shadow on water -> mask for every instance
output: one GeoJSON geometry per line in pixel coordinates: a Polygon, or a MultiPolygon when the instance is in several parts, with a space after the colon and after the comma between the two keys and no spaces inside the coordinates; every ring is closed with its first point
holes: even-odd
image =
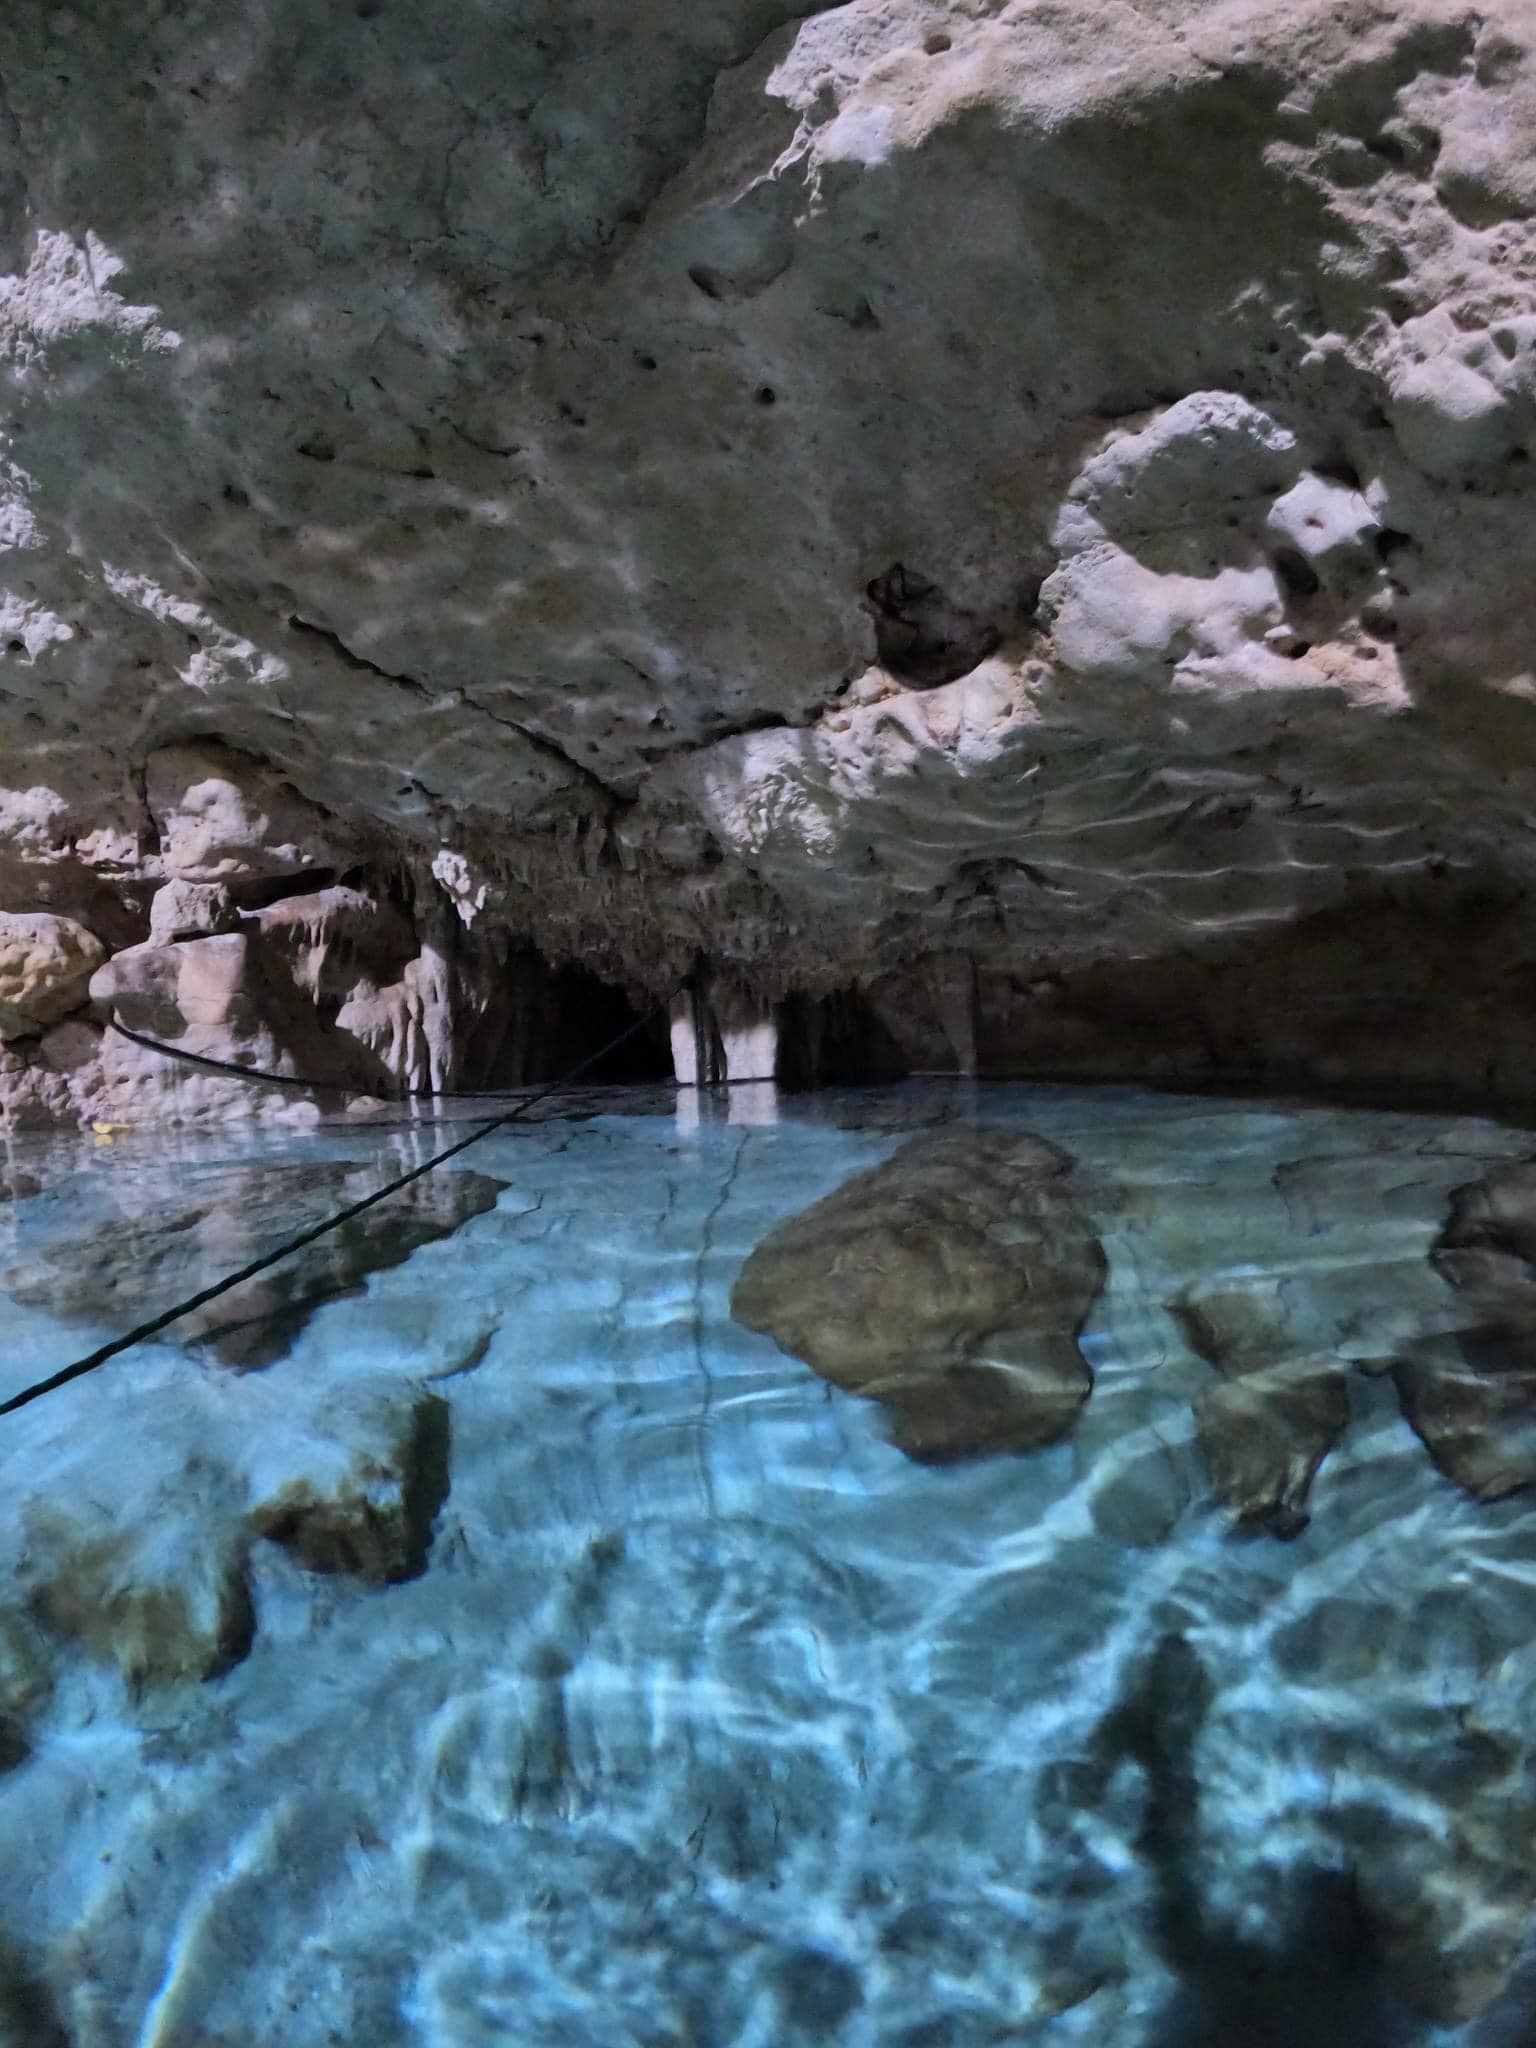
{"type": "Polygon", "coordinates": [[[1198,1853],[1200,1794],[1194,1752],[1215,1691],[1196,1651],[1181,1634],[1164,1635],[1103,1730],[1104,1738],[1144,1770],[1148,1794],[1137,1847],[1153,1880],[1153,1933],[1164,1960],[1179,1980],[1176,1989],[1145,2035],[1143,2048],[1226,2048],[1238,2041],[1257,2048],[1409,2048],[1423,2033],[1385,1988],[1353,1879],[1346,1870],[1315,1867],[1295,1873],[1286,1909],[1271,1941],[1258,1941],[1208,1918],[1201,1896],[1198,1853]]]}

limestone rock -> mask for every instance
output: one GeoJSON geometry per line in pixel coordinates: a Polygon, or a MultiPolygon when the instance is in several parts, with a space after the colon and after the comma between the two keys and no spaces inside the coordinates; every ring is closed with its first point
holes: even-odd
{"type": "MultiPolygon", "coordinates": [[[[0,904],[78,920],[115,952],[189,932],[149,902],[167,880],[224,882],[248,911],[288,884],[389,887],[423,872],[411,967],[343,997],[359,1039],[442,1086],[499,1015],[476,968],[460,992],[433,910],[509,960],[525,947],[659,998],[702,951],[763,1007],[857,992],[911,1063],[1433,1083],[1528,1096],[1525,987],[1536,961],[1529,557],[1536,408],[1531,21],[1521,8],[1186,0],[1061,8],[731,0],[703,9],[603,0],[579,22],[555,0],[455,16],[452,34],[400,9],[318,26],[299,0],[274,0],[262,35],[213,0],[138,15],[82,0],[73,9],[11,8],[0,23],[0,369],[8,391],[0,487],[0,904]],[[929,968],[963,963],[964,1017],[929,968]]],[[[144,1070],[101,1059],[51,1067],[29,1050],[0,1062],[0,1097],[32,1121],[154,1101],[144,1070]]]]}
{"type": "Polygon", "coordinates": [[[1348,1423],[1349,1405],[1344,1375],[1331,1362],[1295,1360],[1250,1369],[1201,1395],[1196,1404],[1196,1427],[1217,1497],[1243,1522],[1286,1538],[1297,1534],[1307,1521],[1306,1504],[1317,1469],[1348,1423]]]}
{"type": "Polygon", "coordinates": [[[265,763],[241,758],[224,747],[202,744],[164,748],[149,757],[145,772],[147,804],[157,830],[164,869],[174,879],[196,883],[225,883],[292,874],[328,865],[336,855],[336,836],[328,836],[324,818],[265,763]]]}
{"type": "Polygon", "coordinates": [[[228,932],[236,926],[238,914],[225,884],[174,879],[157,889],[150,906],[150,943],[159,948],[179,941],[228,932]]]}
{"type": "Polygon", "coordinates": [[[1481,1501],[1499,1500],[1536,1482],[1536,1359],[1529,1340],[1515,1348],[1503,1332],[1489,1334],[1469,1333],[1455,1346],[1425,1347],[1394,1367],[1394,1378],[1405,1416],[1445,1476],[1481,1501]]]}
{"type": "Polygon", "coordinates": [[[424,1393],[405,1412],[387,1410],[374,1432],[349,1432],[341,1468],[325,1475],[291,1474],[252,1507],[251,1522],[258,1534],[280,1545],[308,1570],[326,1574],[345,1574],[377,1586],[415,1578],[425,1569],[434,1519],[449,1491],[449,1408],[440,1397],[424,1393]]]}
{"type": "Polygon", "coordinates": [[[1306,1336],[1294,1326],[1285,1279],[1267,1274],[1244,1286],[1224,1283],[1189,1291],[1175,1307],[1197,1352],[1224,1374],[1224,1382],[1200,1395],[1195,1407],[1197,1433],[1217,1496],[1239,1521],[1288,1538],[1305,1526],[1307,1501],[1318,1467],[1342,1434],[1350,1416],[1345,1372],[1337,1357],[1308,1355],[1306,1336]]]}
{"type": "Polygon", "coordinates": [[[131,1693],[218,1677],[246,1654],[255,1628],[242,1545],[235,1532],[182,1526],[112,1528],[85,1503],[79,1509],[39,1505],[32,1509],[26,1570],[32,1612],[51,1634],[80,1646],[99,1661],[115,1664],[131,1693]]]}
{"type": "Polygon", "coordinates": [[[85,1004],[90,978],[106,957],[106,950],[93,935],[71,919],[40,912],[22,913],[0,911],[0,1040],[33,1036],[85,1004]]]}
{"type": "MultiPolygon", "coordinates": [[[[177,1174],[159,1188],[141,1178],[125,1213],[83,1237],[77,1229],[44,1241],[0,1273],[0,1285],[14,1300],[90,1326],[129,1326],[181,1295],[193,1293],[368,1193],[390,1176],[379,1167],[317,1162],[300,1166],[253,1165],[177,1174]]],[[[505,1182],[470,1171],[445,1170],[415,1183],[178,1323],[172,1336],[241,1371],[265,1366],[284,1356],[319,1306],[359,1289],[370,1273],[402,1264],[416,1249],[449,1235],[466,1221],[493,1209],[505,1182]]]]}
{"type": "Polygon", "coordinates": [[[1406,1416],[1445,1475],[1480,1500],[1496,1500],[1536,1482],[1536,1162],[1515,1162],[1454,1191],[1449,1217],[1430,1254],[1435,1268],[1457,1291],[1465,1317],[1461,1332],[1410,1348],[1393,1373],[1406,1416]]]}
{"type": "Polygon", "coordinates": [[[0,1774],[24,1760],[29,1750],[29,1726],[34,1715],[44,1705],[52,1690],[55,1675],[48,1645],[33,1616],[21,1609],[0,1609],[0,1774]]]}
{"type": "Polygon", "coordinates": [[[913,1140],[885,1162],[779,1226],[750,1254],[732,1289],[732,1315],[746,1326],[764,1333],[838,1387],[879,1401],[890,1412],[894,1441],[914,1459],[939,1461],[1040,1447],[1069,1432],[1091,1389],[1092,1375],[1076,1339],[1104,1281],[1105,1255],[1073,1189],[1071,1157],[1035,1136],[943,1133],[913,1140]]]}

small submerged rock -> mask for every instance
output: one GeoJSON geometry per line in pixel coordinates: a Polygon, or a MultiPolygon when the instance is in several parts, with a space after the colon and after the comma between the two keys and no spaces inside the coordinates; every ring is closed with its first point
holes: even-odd
{"type": "Polygon", "coordinates": [[[283,1547],[304,1567],[321,1574],[349,1574],[376,1586],[416,1577],[425,1569],[435,1518],[449,1491],[449,1408],[440,1397],[423,1393],[409,1409],[386,1413],[377,1441],[354,1444],[346,1464],[328,1480],[307,1474],[285,1480],[254,1506],[251,1520],[256,1532],[283,1547]]]}
{"type": "MultiPolygon", "coordinates": [[[[75,1322],[132,1324],[269,1251],[367,1194],[390,1178],[387,1167],[349,1162],[228,1167],[187,1177],[158,1199],[146,1193],[133,1210],[92,1231],[55,1240],[0,1272],[0,1288],[15,1301],[75,1322]]],[[[320,1305],[358,1290],[370,1274],[402,1264],[416,1250],[492,1209],[507,1183],[472,1170],[451,1170],[425,1177],[178,1323],[174,1335],[240,1371],[261,1368],[283,1357],[320,1305]]]]}
{"type": "Polygon", "coordinates": [[[186,1410],[139,1409],[144,1428],[114,1460],[84,1436],[56,1441],[27,1498],[19,1477],[0,1568],[0,1774],[26,1760],[59,1675],[81,1660],[117,1670],[136,1715],[181,1714],[187,1693],[230,1672],[253,1649],[259,1621],[253,1590],[268,1541],[305,1569],[377,1590],[426,1570],[436,1519],[450,1490],[448,1404],[419,1384],[379,1378],[332,1387],[308,1379],[291,1388],[260,1379],[226,1391],[199,1380],[186,1410]]]}
{"type": "Polygon", "coordinates": [[[1073,1187],[1071,1156],[1037,1136],[951,1131],[914,1139],[885,1162],[778,1226],[748,1257],[732,1290],[734,1319],[768,1336],[837,1387],[881,1402],[891,1414],[893,1441],[911,1457],[934,1462],[1038,1448],[1069,1432],[1092,1388],[1092,1375],[1077,1338],[1106,1277],[1106,1255],[1073,1187]]]}
{"type": "Polygon", "coordinates": [[[1189,1290],[1174,1307],[1191,1347],[1224,1377],[1200,1397],[1195,1404],[1196,1431],[1217,1497],[1241,1523],[1283,1537],[1295,1536],[1306,1525],[1308,1496],[1317,1470],[1348,1424],[1349,1405],[1345,1373],[1336,1358],[1308,1354],[1293,1321],[1281,1281],[1269,1275],[1248,1284],[1189,1290]]]}
{"type": "Polygon", "coordinates": [[[1536,1483],[1536,1160],[1509,1164],[1453,1191],[1450,1216],[1430,1255],[1435,1269],[1463,1298],[1469,1315],[1463,1330],[1413,1347],[1395,1366],[1394,1377],[1405,1416],[1442,1473],[1477,1499],[1489,1502],[1536,1483]]]}
{"type": "Polygon", "coordinates": [[[31,1557],[29,1609],[50,1635],[77,1644],[98,1661],[116,1665],[130,1693],[137,1697],[158,1687],[208,1680],[228,1670],[248,1653],[255,1625],[246,1568],[246,1544],[239,1528],[184,1522],[113,1529],[101,1517],[42,1508],[32,1516],[27,1543],[31,1557]]]}

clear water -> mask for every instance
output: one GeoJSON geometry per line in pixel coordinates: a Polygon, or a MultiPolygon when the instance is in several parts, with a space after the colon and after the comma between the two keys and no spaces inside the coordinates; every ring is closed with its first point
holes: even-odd
{"type": "MultiPolygon", "coordinates": [[[[494,1136],[462,1163],[507,1183],[496,1206],[320,1308],[276,1361],[244,1374],[166,1338],[4,1421],[0,1602],[35,1613],[36,1555],[84,1551],[85,1599],[110,1608],[124,1572],[199,1585],[258,1495],[292,1472],[338,1469],[428,1382],[452,1409],[451,1481],[424,1572],[399,1585],[308,1571],[275,1542],[253,1541],[250,1649],[220,1677],[126,1685],[90,1615],[44,1638],[50,1678],[29,1696],[21,1758],[0,1780],[0,2041],[22,2048],[491,2048],[983,2048],[983,2044],[1526,2043],[1536,2037],[1536,1971],[1517,1958],[1536,1900],[1536,1506],[1525,1496],[1477,1506],[1435,1471],[1384,1379],[1351,1375],[1351,1426],[1315,1483],[1310,1524],[1294,1543],[1232,1534],[1194,1446],[1190,1404],[1213,1379],[1167,1304],[1212,1274],[1281,1274],[1321,1346],[1369,1348],[1445,1292],[1425,1259],[1453,1188],[1536,1141],[1488,1122],[1179,1099],[1121,1089],[910,1087],[675,1114],[670,1095],[612,1099],[494,1136]],[[1040,1132],[1077,1154],[1111,1267],[1083,1340],[1097,1383],[1072,1439],[1038,1454],[930,1469],[890,1448],[879,1406],[841,1393],[729,1317],[740,1262],[772,1227],[938,1122],[1040,1132]]],[[[460,1128],[422,1120],[289,1135],[164,1133],[13,1143],[1,1215],[0,1396],[114,1333],[127,1303],[114,1266],[221,1175],[218,1215],[156,1246],[155,1287],[183,1293],[292,1227],[292,1167],[353,1160],[384,1177],[460,1128]]]]}

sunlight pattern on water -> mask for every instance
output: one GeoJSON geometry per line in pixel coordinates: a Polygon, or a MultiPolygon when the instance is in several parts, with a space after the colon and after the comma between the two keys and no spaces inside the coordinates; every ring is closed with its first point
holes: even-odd
{"type": "MultiPolygon", "coordinates": [[[[10,1419],[0,1538],[0,2043],[19,2048],[492,2048],[972,2048],[1018,2042],[1142,2046],[1525,2042],[1536,1986],[1520,1959],[1536,1896],[1536,1519],[1525,1495],[1479,1505],[1435,1469],[1379,1364],[1422,1332],[1455,1324],[1456,1294],[1428,1260],[1455,1189],[1536,1151],[1532,1137],[1482,1122],[1063,1088],[913,1086],[673,1114],[669,1095],[593,1098],[583,1113],[501,1132],[462,1162],[476,1176],[400,1236],[359,1246],[323,1273],[323,1301],[247,1300],[240,1336],[151,1344],[10,1419]],[[1031,1455],[927,1466],[891,1447],[885,1415],[730,1318],[741,1264],[774,1227],[939,1126],[1036,1134],[1069,1151],[1109,1272],[1081,1337],[1095,1386],[1069,1437],[1031,1455]],[[1177,1304],[1215,1288],[1278,1283],[1295,1341],[1347,1363],[1348,1419],[1294,1541],[1233,1532],[1196,1438],[1196,1405],[1218,1380],[1177,1304]],[[393,1481],[424,1414],[451,1431],[423,1570],[393,1481]]],[[[300,1211],[434,1150],[445,1126],[425,1120],[305,1134],[124,1134],[109,1145],[17,1140],[0,1168],[0,1397],[290,1232],[300,1211]]]]}

